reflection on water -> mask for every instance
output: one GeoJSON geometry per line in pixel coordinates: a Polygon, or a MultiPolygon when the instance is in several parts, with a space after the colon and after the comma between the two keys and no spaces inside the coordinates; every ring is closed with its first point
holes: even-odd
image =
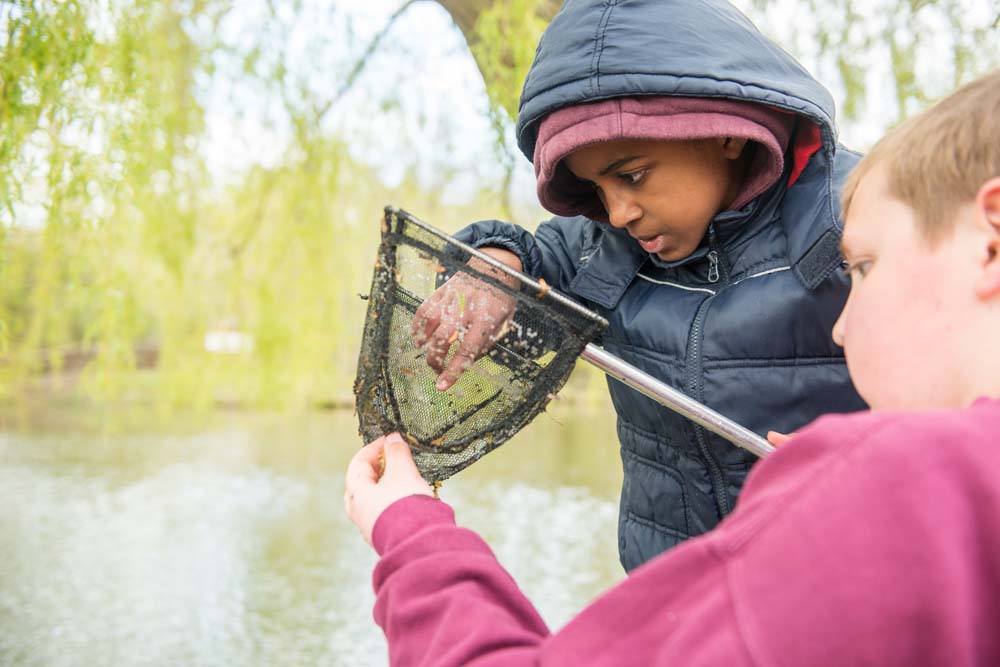
{"type": "MultiPolygon", "coordinates": [[[[0,665],[382,665],[387,662],[383,636],[370,617],[374,598],[369,582],[376,558],[342,514],[342,470],[359,443],[351,414],[284,416],[237,414],[152,426],[120,425],[110,434],[81,414],[64,411],[27,426],[7,424],[0,436],[0,665]]],[[[482,533],[552,626],[557,628],[593,596],[622,577],[615,549],[616,496],[621,478],[612,418],[605,414],[586,419],[561,414],[562,426],[544,415],[517,438],[445,484],[441,495],[455,506],[460,522],[482,533]]]]}

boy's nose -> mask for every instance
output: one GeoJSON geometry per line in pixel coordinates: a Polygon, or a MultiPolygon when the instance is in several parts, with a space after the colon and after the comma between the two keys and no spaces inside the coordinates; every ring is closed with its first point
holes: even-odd
{"type": "Polygon", "coordinates": [[[841,347],[844,347],[844,329],[845,327],[844,322],[847,309],[847,302],[845,304],[833,327],[832,334],[832,338],[835,344],[841,347]]]}
{"type": "Polygon", "coordinates": [[[617,193],[606,193],[603,198],[610,224],[616,228],[624,229],[631,223],[642,217],[642,210],[634,198],[617,193]]]}

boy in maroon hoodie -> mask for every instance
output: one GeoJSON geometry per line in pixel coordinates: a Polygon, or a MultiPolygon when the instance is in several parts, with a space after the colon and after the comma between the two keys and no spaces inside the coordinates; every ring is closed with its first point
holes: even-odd
{"type": "Polygon", "coordinates": [[[1000,665],[1000,364],[1000,70],[978,80],[888,134],[853,171],[844,190],[845,231],[841,242],[853,288],[832,335],[843,346],[855,385],[874,410],[863,415],[822,417],[753,469],[734,512],[715,529],[645,564],[553,635],[478,535],[456,526],[450,506],[435,499],[413,465],[406,442],[393,434],[361,449],[347,470],[345,503],[348,514],[382,557],[375,570],[376,620],[386,633],[392,664],[415,665],[979,665],[1000,665]]]}

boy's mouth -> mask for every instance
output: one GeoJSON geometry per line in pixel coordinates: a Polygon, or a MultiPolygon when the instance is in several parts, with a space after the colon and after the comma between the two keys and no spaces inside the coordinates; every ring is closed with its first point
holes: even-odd
{"type": "Polygon", "coordinates": [[[666,240],[663,234],[636,239],[640,246],[647,252],[653,254],[657,254],[663,251],[666,245],[666,240]]]}

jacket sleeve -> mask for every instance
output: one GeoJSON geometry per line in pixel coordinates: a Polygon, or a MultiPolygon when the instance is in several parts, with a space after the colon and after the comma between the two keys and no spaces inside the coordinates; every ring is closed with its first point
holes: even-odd
{"type": "Polygon", "coordinates": [[[521,259],[523,271],[534,278],[544,278],[547,283],[559,291],[566,292],[577,271],[595,245],[599,236],[599,229],[596,223],[584,217],[566,218],[558,217],[542,223],[534,234],[515,224],[494,220],[475,222],[454,235],[460,241],[476,248],[487,247],[500,247],[515,253],[521,259]]]}

